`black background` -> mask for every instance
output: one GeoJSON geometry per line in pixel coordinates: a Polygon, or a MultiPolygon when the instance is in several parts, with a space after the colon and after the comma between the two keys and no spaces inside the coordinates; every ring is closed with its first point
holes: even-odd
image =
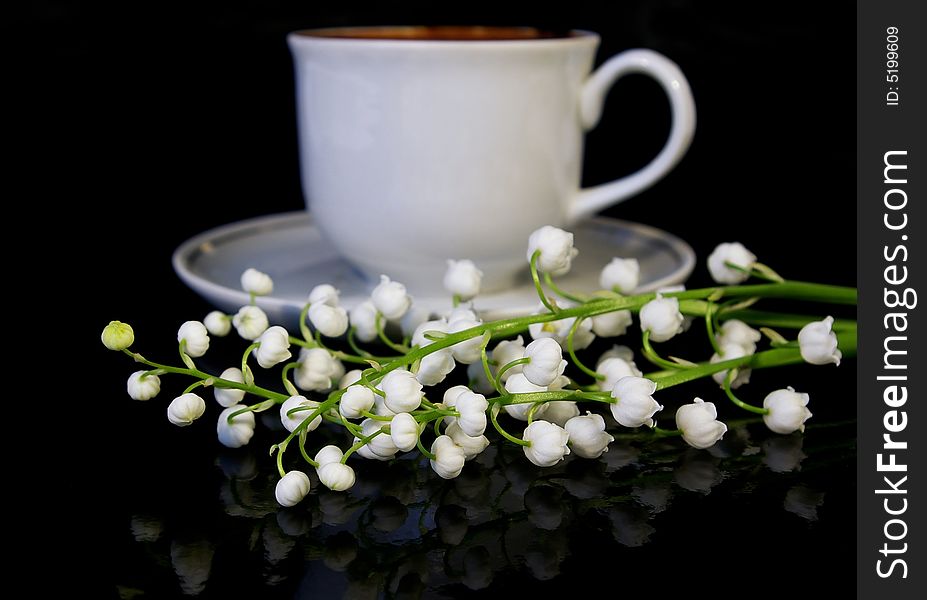
{"type": "MultiPolygon", "coordinates": [[[[605,214],[665,228],[693,244],[700,261],[689,285],[708,284],[703,259],[718,242],[739,240],[786,277],[851,285],[855,283],[855,3],[701,3],[690,0],[571,2],[520,10],[469,3],[453,7],[403,2],[375,8],[289,1],[100,4],[38,1],[4,27],[23,36],[15,67],[22,67],[26,136],[16,157],[30,166],[22,204],[37,210],[32,222],[45,223],[54,258],[37,289],[70,317],[68,346],[94,373],[81,399],[93,403],[97,426],[67,491],[87,517],[71,540],[88,547],[102,541],[104,558],[119,550],[106,543],[125,525],[118,498],[137,464],[150,464],[162,440],[181,441],[163,420],[160,406],[120,405],[128,364],[99,347],[99,330],[112,318],[133,323],[141,349],[167,352],[179,322],[204,315],[208,307],[177,280],[169,266],[172,249],[191,235],[222,223],[303,207],[298,171],[292,69],[284,34],[299,28],[357,24],[476,23],[589,29],[602,35],[598,63],[625,48],[649,47],[675,60],[689,79],[696,102],[698,123],[693,145],[679,166],[656,186],[605,214]]],[[[614,86],[599,127],[587,137],[583,184],[601,183],[644,166],[662,145],[669,127],[667,103],[657,85],[641,76],[631,76],[614,86]]],[[[742,552],[751,569],[792,560],[769,546],[742,532],[728,543],[711,547],[723,555],[742,552]]],[[[840,516],[848,531],[839,538],[839,528],[809,534],[813,549],[847,558],[854,513],[852,503],[842,505],[840,516]]],[[[853,403],[852,378],[817,381],[816,374],[798,376],[806,386],[838,385],[832,394],[853,403]]],[[[736,513],[725,521],[719,508],[707,516],[728,532],[749,515],[736,513]]],[[[813,587],[841,590],[840,568],[833,568],[813,587]]],[[[760,526],[758,537],[774,535],[760,526]]]]}

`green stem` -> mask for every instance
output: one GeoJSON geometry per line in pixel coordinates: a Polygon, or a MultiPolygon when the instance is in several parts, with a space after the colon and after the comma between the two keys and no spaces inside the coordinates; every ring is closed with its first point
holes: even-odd
{"type": "Polygon", "coordinates": [[[645,330],[642,335],[643,348],[645,357],[653,364],[657,366],[670,370],[687,368],[682,365],[662,358],[658,354],[653,348],[650,342],[650,330],[645,330]]]}
{"type": "Polygon", "coordinates": [[[769,410],[764,408],[754,406],[741,401],[733,392],[731,388],[731,384],[736,375],[736,369],[732,369],[727,372],[723,384],[724,390],[729,399],[736,405],[743,409],[756,414],[764,415],[769,414],[769,410]]]}
{"type": "Polygon", "coordinates": [[[305,431],[300,434],[299,439],[299,449],[302,456],[312,467],[317,468],[319,467],[319,463],[317,462],[309,456],[305,449],[305,444],[307,436],[305,431]]]}
{"type": "Polygon", "coordinates": [[[498,409],[495,407],[491,407],[490,412],[490,419],[495,429],[506,439],[520,446],[530,446],[530,442],[524,440],[513,436],[504,430],[499,424],[497,420],[498,409]]]}
{"type": "Polygon", "coordinates": [[[306,342],[311,342],[313,338],[311,331],[307,323],[308,310],[310,309],[311,303],[307,303],[301,310],[299,317],[299,326],[300,332],[306,342]]]}
{"type": "Polygon", "coordinates": [[[570,329],[566,340],[568,353],[576,366],[583,372],[596,380],[604,380],[605,376],[589,368],[580,360],[576,354],[574,346],[574,337],[577,330],[583,319],[582,317],[576,317],[570,329]]]}
{"type": "Polygon", "coordinates": [[[713,303],[709,303],[710,308],[705,313],[705,324],[708,337],[711,345],[715,353],[721,356],[723,352],[715,336],[715,320],[717,312],[714,308],[713,303]]]}
{"type": "Polygon", "coordinates": [[[376,312],[375,325],[379,339],[387,346],[400,354],[406,354],[410,349],[389,339],[385,332],[382,313],[376,312]]]}
{"type": "Polygon", "coordinates": [[[243,383],[225,379],[210,374],[195,368],[184,368],[165,365],[148,360],[138,353],[134,353],[126,349],[122,351],[137,362],[148,366],[166,373],[185,375],[205,380],[212,379],[212,385],[219,388],[239,390],[273,400],[277,403],[285,401],[289,396],[256,385],[243,383]]]}
{"type": "Polygon", "coordinates": [[[584,303],[586,299],[577,295],[565,291],[560,288],[556,284],[549,273],[544,273],[544,281],[548,287],[558,295],[562,297],[577,303],[584,303]]]}
{"type": "Polygon", "coordinates": [[[543,305],[552,313],[556,314],[559,311],[550,302],[543,289],[539,277],[537,267],[537,260],[539,259],[541,252],[540,250],[536,250],[532,255],[529,264],[532,279],[537,293],[543,305]]]}
{"type": "Polygon", "coordinates": [[[375,437],[385,432],[382,428],[374,432],[370,435],[365,437],[360,437],[358,442],[346,451],[341,460],[342,464],[346,464],[347,458],[357,450],[367,444],[375,437]]]}

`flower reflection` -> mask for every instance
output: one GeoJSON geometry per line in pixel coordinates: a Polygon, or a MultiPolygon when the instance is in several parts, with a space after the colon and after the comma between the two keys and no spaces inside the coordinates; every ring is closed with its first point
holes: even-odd
{"type": "Polygon", "coordinates": [[[798,485],[793,487],[787,492],[783,505],[786,511],[790,512],[802,518],[812,522],[818,520],[817,508],[823,504],[825,493],[815,491],[803,485],[798,485]]]}
{"type": "Polygon", "coordinates": [[[204,591],[209,578],[214,554],[214,546],[209,542],[202,539],[195,540],[176,540],[172,542],[170,550],[171,563],[176,574],[182,592],[186,595],[198,595],[204,591]]]}
{"type": "MultiPolygon", "coordinates": [[[[127,521],[133,543],[144,544],[143,558],[173,565],[172,583],[188,595],[203,594],[213,579],[217,590],[231,586],[242,573],[222,565],[260,564],[255,582],[271,594],[290,593],[285,584],[298,579],[301,594],[351,598],[455,596],[466,590],[495,595],[503,578],[507,586],[520,579],[546,581],[560,577],[567,557],[590,551],[637,553],[639,547],[657,547],[656,530],[678,533],[687,527],[703,502],[717,506],[721,496],[703,497],[723,482],[732,494],[781,493],[782,473],[793,479],[783,501],[784,509],[808,521],[816,521],[827,489],[805,482],[805,473],[825,472],[809,468],[844,461],[852,445],[812,445],[813,438],[771,434],[760,426],[733,426],[727,438],[707,451],[688,449],[676,438],[648,440],[636,434],[617,439],[598,461],[571,457],[555,468],[544,472],[525,461],[519,450],[495,445],[467,464],[459,478],[448,482],[431,476],[427,465],[413,459],[373,464],[358,461],[358,484],[347,493],[336,493],[315,484],[302,506],[283,510],[275,505],[273,491],[278,476],[273,464],[247,451],[221,451],[215,460],[219,503],[208,498],[192,499],[198,515],[212,513],[208,533],[190,527],[205,520],[178,520],[176,512],[140,506],[127,521]]],[[[124,587],[148,592],[144,582],[128,581],[124,587]]],[[[148,568],[150,579],[162,571],[148,568]]],[[[306,469],[315,482],[314,469],[306,469]]]]}
{"type": "Polygon", "coordinates": [[[455,546],[461,543],[468,530],[468,522],[466,510],[462,507],[455,505],[441,505],[437,510],[434,517],[438,530],[441,541],[445,544],[451,546],[455,546]]]}
{"type": "Polygon", "coordinates": [[[357,557],[358,553],[358,544],[354,536],[344,530],[331,536],[325,540],[325,544],[323,552],[323,562],[330,570],[341,572],[345,571],[357,557]]]}
{"type": "Polygon", "coordinates": [[[489,586],[493,580],[494,566],[492,558],[489,552],[484,546],[481,545],[468,549],[463,558],[463,575],[461,579],[462,583],[471,590],[482,590],[489,586]]]}
{"type": "Polygon", "coordinates": [[[132,534],[136,541],[143,543],[154,542],[160,538],[163,531],[164,526],[160,519],[150,515],[142,514],[132,515],[130,522],[130,529],[132,534]]]}
{"type": "Polygon", "coordinates": [[[645,480],[644,482],[633,487],[631,495],[643,505],[651,509],[652,513],[659,513],[665,511],[672,497],[672,491],[670,483],[664,480],[645,480]]]}
{"type": "Polygon", "coordinates": [[[528,518],[531,523],[540,529],[552,531],[560,527],[563,520],[562,490],[552,486],[535,486],[526,493],[524,499],[524,505],[528,512],[528,518]]]}
{"type": "Polygon", "coordinates": [[[692,491],[706,494],[723,479],[723,474],[717,466],[716,461],[711,455],[692,449],[685,452],[680,462],[675,469],[673,476],[674,480],[680,487],[692,491]]]}
{"type": "Polygon", "coordinates": [[[541,581],[550,580],[560,574],[560,568],[562,561],[569,555],[567,538],[564,532],[558,532],[535,538],[529,545],[524,555],[525,564],[534,578],[541,581]]]}
{"type": "Polygon", "coordinates": [[[608,516],[612,526],[612,533],[616,541],[624,546],[632,548],[642,546],[650,541],[650,537],[656,530],[647,522],[648,514],[642,509],[629,505],[620,505],[612,507],[609,511],[608,516]]]}
{"type": "Polygon", "coordinates": [[[783,436],[779,435],[771,436],[762,443],[763,454],[763,461],[770,470],[777,473],[785,473],[800,469],[801,462],[807,457],[802,450],[803,436],[794,434],[783,436]]]}

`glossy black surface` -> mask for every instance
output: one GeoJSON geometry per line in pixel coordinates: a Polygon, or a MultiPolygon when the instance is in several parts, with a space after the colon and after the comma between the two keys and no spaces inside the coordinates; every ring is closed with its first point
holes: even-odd
{"type": "MultiPolygon", "coordinates": [[[[757,423],[734,429],[713,451],[693,451],[676,441],[619,440],[602,461],[570,460],[553,470],[534,469],[515,448],[495,445],[456,481],[445,482],[414,461],[358,466],[358,486],[345,496],[314,489],[304,506],[282,512],[273,505],[273,470],[265,449],[280,437],[261,427],[249,450],[226,452],[214,441],[215,406],[201,424],[180,431],[164,419],[165,402],[184,385],[167,382],[159,400],[137,404],[125,397],[124,382],[134,365],[99,346],[99,331],[112,318],[134,324],[140,352],[170,361],[177,325],[210,309],[180,284],[170,269],[170,253],[181,241],[207,228],[257,215],[299,209],[303,204],[298,176],[291,65],[284,34],[305,27],[395,23],[486,23],[597,30],[603,37],[598,62],[628,47],[650,47],[673,58],[690,79],[698,110],[698,131],[688,155],[664,181],[606,214],[667,229],[691,243],[701,259],[689,287],[708,284],[703,259],[721,241],[740,240],[786,277],[850,285],[855,282],[855,5],[788,2],[752,5],[668,0],[533,7],[530,12],[501,8],[384,6],[367,11],[302,2],[91,5],[55,2],[32,3],[18,30],[40,43],[22,86],[38,116],[20,153],[41,157],[43,175],[30,180],[29,193],[60,228],[52,246],[63,251],[46,282],[51,314],[67,317],[60,356],[79,356],[71,400],[82,410],[48,445],[55,457],[40,467],[68,472],[66,482],[52,478],[56,507],[36,521],[52,525],[53,533],[35,534],[41,565],[74,566],[75,576],[43,576],[42,584],[72,590],[91,585],[97,597],[300,597],[375,597],[457,597],[533,593],[586,593],[590,577],[605,581],[615,595],[650,586],[655,595],[850,597],[855,583],[855,368],[851,359],[838,368],[799,366],[756,375],[744,394],[757,403],[768,390],[789,385],[811,394],[813,418],[804,437],[775,437],[757,423]]],[[[599,127],[587,136],[584,183],[599,183],[641,167],[660,149],[669,126],[665,99],[656,84],[633,76],[614,87],[599,127]]],[[[699,396],[718,402],[725,419],[741,417],[712,385],[681,388],[674,404],[699,396]]]]}

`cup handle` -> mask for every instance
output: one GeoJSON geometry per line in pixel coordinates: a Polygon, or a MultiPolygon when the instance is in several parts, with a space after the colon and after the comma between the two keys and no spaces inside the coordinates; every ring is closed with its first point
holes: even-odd
{"type": "Polygon", "coordinates": [[[598,123],[606,94],[616,80],[628,73],[644,73],[656,79],[661,85],[669,98],[672,112],[672,125],[668,140],[658,155],[648,164],[637,172],[611,182],[580,190],[569,209],[568,219],[571,223],[590,216],[604,208],[622,201],[652,185],[676,165],[690,146],[694,133],[696,121],[695,105],[688,82],[678,66],[663,55],[644,49],[632,49],[621,53],[608,60],[590,76],[580,91],[580,119],[584,130],[592,129],[598,123]]]}

